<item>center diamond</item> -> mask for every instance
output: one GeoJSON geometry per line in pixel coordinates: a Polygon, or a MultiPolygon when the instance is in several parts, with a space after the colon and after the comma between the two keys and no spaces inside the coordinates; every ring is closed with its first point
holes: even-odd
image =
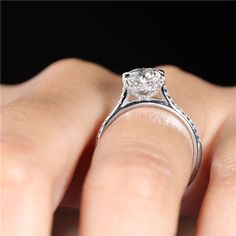
{"type": "Polygon", "coordinates": [[[158,92],[164,83],[164,73],[161,71],[157,69],[149,68],[139,68],[133,70],[129,72],[124,73],[122,76],[124,85],[130,94],[142,100],[143,99],[149,99],[158,93],[158,92]]]}

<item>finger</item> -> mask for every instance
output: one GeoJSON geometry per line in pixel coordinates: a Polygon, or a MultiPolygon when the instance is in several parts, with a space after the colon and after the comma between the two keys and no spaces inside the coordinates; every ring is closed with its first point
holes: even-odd
{"type": "Polygon", "coordinates": [[[1,235],[5,236],[12,235],[23,235],[27,236],[34,235],[50,235],[53,211],[52,200],[52,191],[51,185],[47,182],[50,180],[46,174],[34,168],[23,167],[23,165],[21,170],[19,164],[8,163],[8,167],[3,160],[1,191],[1,220],[2,226],[1,231],[1,235]]]}
{"type": "Polygon", "coordinates": [[[236,235],[236,201],[235,203],[236,195],[236,145],[235,147],[236,133],[235,126],[233,127],[234,122],[235,114],[232,114],[231,118],[225,121],[225,125],[221,128],[220,136],[213,150],[213,159],[211,168],[210,179],[207,191],[202,205],[198,222],[198,228],[197,235],[224,235],[230,236],[236,235]]]}
{"type": "Polygon", "coordinates": [[[109,127],[102,137],[95,151],[91,168],[86,181],[82,197],[82,201],[80,235],[174,235],[176,231],[181,198],[188,182],[191,170],[192,158],[192,151],[191,140],[186,128],[174,115],[160,109],[148,108],[137,108],[122,115],[109,127]]]}
{"type": "Polygon", "coordinates": [[[111,92],[113,87],[119,88],[113,74],[95,65],[75,60],[66,60],[52,65],[28,84],[21,96],[2,108],[2,140],[3,178],[2,185],[4,198],[3,231],[6,235],[17,233],[23,235],[39,234],[44,235],[50,231],[51,218],[53,211],[60,201],[70,180],[81,153],[93,135],[103,115],[110,107],[107,101],[111,102],[116,93],[115,89],[111,92]]]}
{"type": "Polygon", "coordinates": [[[192,74],[187,73],[175,67],[164,67],[167,77],[166,81],[168,89],[175,102],[180,105],[186,113],[190,115],[197,127],[200,134],[202,145],[202,158],[201,167],[191,187],[186,192],[182,202],[182,214],[186,216],[197,217],[200,209],[205,192],[206,191],[209,179],[209,168],[211,160],[212,147],[211,147],[217,133],[219,132],[221,125],[235,106],[235,104],[232,105],[232,88],[224,88],[211,84],[192,74]]]}

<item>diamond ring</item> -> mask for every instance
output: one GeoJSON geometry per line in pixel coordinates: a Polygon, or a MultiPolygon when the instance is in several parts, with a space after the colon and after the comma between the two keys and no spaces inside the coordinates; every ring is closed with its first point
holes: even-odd
{"type": "Polygon", "coordinates": [[[196,176],[198,172],[200,166],[201,160],[201,142],[196,128],[192,121],[173,100],[169,95],[165,83],[165,75],[163,70],[151,68],[140,68],[127,72],[122,75],[123,84],[123,88],[121,96],[119,101],[112,112],[108,116],[104,121],[100,128],[97,137],[97,141],[101,137],[104,132],[112,123],[116,119],[125,112],[138,107],[144,106],[148,106],[157,107],[166,110],[170,112],[179,118],[186,127],[191,137],[193,146],[193,163],[192,172],[189,181],[188,185],[190,185],[196,176]],[[159,93],[160,98],[156,98],[159,93]]]}

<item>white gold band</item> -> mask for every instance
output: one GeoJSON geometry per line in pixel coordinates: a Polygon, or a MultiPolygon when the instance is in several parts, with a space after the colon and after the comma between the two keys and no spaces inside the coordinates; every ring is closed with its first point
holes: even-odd
{"type": "Polygon", "coordinates": [[[200,167],[202,150],[201,149],[201,142],[196,128],[192,121],[182,110],[178,105],[174,103],[172,98],[168,94],[168,92],[164,83],[164,72],[156,69],[147,68],[149,69],[137,69],[133,71],[142,70],[139,74],[139,79],[135,73],[135,77],[133,81],[129,82],[128,86],[134,86],[132,87],[127,87],[125,84],[124,77],[127,73],[123,73],[123,81],[124,85],[122,93],[120,99],[118,103],[114,109],[108,116],[104,121],[100,128],[97,137],[98,141],[104,132],[112,123],[116,119],[122,114],[132,109],[139,107],[146,106],[157,107],[166,110],[170,112],[179,118],[187,128],[192,140],[193,148],[193,163],[192,172],[189,181],[188,186],[192,183],[197,174],[200,167]],[[149,78],[142,79],[147,81],[140,82],[140,75],[144,77],[143,70],[145,73],[149,73],[153,71],[160,73],[159,78],[162,78],[161,83],[157,78],[154,82],[155,83],[159,82],[159,84],[153,89],[153,79],[149,76],[152,80],[148,85],[150,87],[145,87],[146,83],[149,78]],[[160,100],[152,97],[159,92],[162,98],[160,100]],[[135,96],[139,99],[129,100],[130,96],[135,96]]]}

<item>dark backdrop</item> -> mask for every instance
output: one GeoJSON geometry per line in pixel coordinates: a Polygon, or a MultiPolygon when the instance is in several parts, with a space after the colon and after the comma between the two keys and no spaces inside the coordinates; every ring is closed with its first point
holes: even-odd
{"type": "Polygon", "coordinates": [[[58,59],[69,57],[79,57],[99,63],[119,73],[138,67],[150,67],[160,64],[174,64],[200,76],[209,81],[223,85],[235,85],[236,41],[236,18],[235,3],[213,2],[206,3],[176,2],[93,2],[2,2],[1,16],[2,20],[2,83],[17,83],[29,79],[49,64],[58,59]]]}

